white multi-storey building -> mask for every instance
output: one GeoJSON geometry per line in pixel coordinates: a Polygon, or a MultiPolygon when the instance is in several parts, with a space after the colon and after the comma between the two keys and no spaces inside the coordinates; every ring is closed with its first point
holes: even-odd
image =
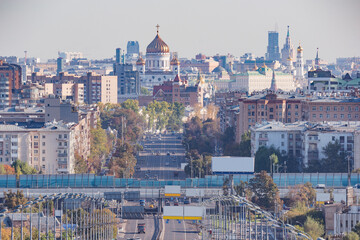
{"type": "Polygon", "coordinates": [[[360,145],[360,121],[350,121],[348,122],[325,122],[321,123],[299,122],[286,124],[279,122],[265,122],[258,124],[251,128],[251,153],[253,157],[261,146],[272,147],[280,150],[281,154],[294,156],[297,160],[302,162],[303,166],[308,166],[309,161],[318,161],[326,157],[323,150],[329,142],[339,141],[341,147],[340,151],[342,151],[349,155],[352,162],[353,169],[360,168],[360,149],[353,146],[360,145]]]}

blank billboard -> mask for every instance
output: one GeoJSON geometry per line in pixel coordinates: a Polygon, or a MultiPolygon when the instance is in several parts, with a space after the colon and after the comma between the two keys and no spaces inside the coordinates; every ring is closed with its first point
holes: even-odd
{"type": "Polygon", "coordinates": [[[166,185],[165,188],[165,196],[176,197],[181,196],[181,187],[179,186],[172,186],[166,185]]]}
{"type": "Polygon", "coordinates": [[[226,157],[213,157],[212,160],[212,172],[215,174],[243,174],[254,173],[254,158],[252,157],[230,157],[224,156],[226,157]]]}

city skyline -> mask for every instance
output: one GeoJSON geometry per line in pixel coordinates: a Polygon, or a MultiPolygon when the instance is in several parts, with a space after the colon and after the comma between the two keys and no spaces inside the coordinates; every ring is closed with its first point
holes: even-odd
{"type": "Polygon", "coordinates": [[[109,58],[115,56],[115,48],[120,47],[126,50],[126,42],[132,40],[139,41],[141,53],[145,53],[146,47],[154,37],[156,33],[155,25],[160,24],[160,34],[165,42],[169,45],[171,52],[178,52],[180,57],[193,57],[198,53],[210,55],[231,53],[237,57],[247,52],[252,52],[258,57],[265,56],[267,44],[268,31],[273,31],[278,24],[279,40],[279,46],[281,50],[285,41],[287,25],[289,25],[293,46],[297,47],[300,41],[304,51],[304,59],[315,59],[316,47],[319,47],[319,57],[333,63],[337,57],[351,57],[360,55],[360,47],[356,41],[360,36],[360,29],[356,27],[356,22],[360,22],[360,17],[356,12],[360,5],[357,1],[347,1],[343,2],[331,1],[304,1],[300,4],[296,5],[287,1],[277,1],[273,2],[263,1],[253,3],[242,1],[237,2],[227,1],[220,3],[213,1],[183,1],[177,4],[175,13],[174,6],[164,1],[149,2],[145,1],[136,2],[98,1],[73,1],[52,2],[40,0],[29,2],[3,0],[0,4],[0,13],[6,21],[1,21],[0,25],[3,35],[12,37],[3,38],[0,50],[6,56],[15,55],[23,58],[26,49],[29,57],[40,57],[42,61],[51,58],[57,58],[57,51],[76,51],[83,52],[85,57],[92,59],[109,58]],[[219,15],[218,12],[222,12],[227,15],[219,15]]]}

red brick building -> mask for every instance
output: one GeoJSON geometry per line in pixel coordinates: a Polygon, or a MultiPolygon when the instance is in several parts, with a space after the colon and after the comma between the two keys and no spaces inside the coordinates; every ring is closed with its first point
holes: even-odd
{"type": "Polygon", "coordinates": [[[179,102],[186,106],[191,106],[193,107],[197,105],[203,106],[203,81],[201,77],[199,77],[198,81],[195,86],[188,86],[187,81],[183,81],[177,74],[173,81],[167,81],[160,85],[154,86],[153,91],[153,100],[160,101],[165,101],[170,103],[179,102]]]}
{"type": "Polygon", "coordinates": [[[19,65],[6,63],[1,60],[0,61],[0,109],[3,109],[7,107],[12,107],[16,105],[15,96],[19,94],[21,90],[20,91],[21,81],[21,68],[19,65]]]}

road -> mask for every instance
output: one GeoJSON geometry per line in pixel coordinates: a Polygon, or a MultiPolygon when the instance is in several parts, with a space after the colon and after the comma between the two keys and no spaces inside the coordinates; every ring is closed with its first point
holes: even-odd
{"type": "Polygon", "coordinates": [[[168,135],[145,135],[146,139],[142,143],[144,149],[139,154],[137,158],[137,165],[135,171],[134,178],[147,179],[170,180],[181,180],[186,178],[185,172],[181,168],[181,163],[186,163],[185,154],[185,150],[182,144],[181,134],[168,135]]]}
{"type": "Polygon", "coordinates": [[[153,216],[146,216],[145,219],[141,220],[135,220],[129,219],[125,221],[127,221],[125,229],[125,233],[124,238],[119,238],[127,240],[125,239],[140,237],[141,240],[151,240],[153,236],[155,228],[155,220],[153,216]],[[140,223],[145,223],[145,234],[141,233],[142,234],[138,234],[137,229],[137,224],[139,224],[140,223]]]}
{"type": "Polygon", "coordinates": [[[164,232],[161,239],[168,240],[166,239],[179,240],[192,240],[199,239],[198,230],[197,232],[195,224],[191,221],[187,220],[186,221],[182,220],[163,220],[164,232]]]}

